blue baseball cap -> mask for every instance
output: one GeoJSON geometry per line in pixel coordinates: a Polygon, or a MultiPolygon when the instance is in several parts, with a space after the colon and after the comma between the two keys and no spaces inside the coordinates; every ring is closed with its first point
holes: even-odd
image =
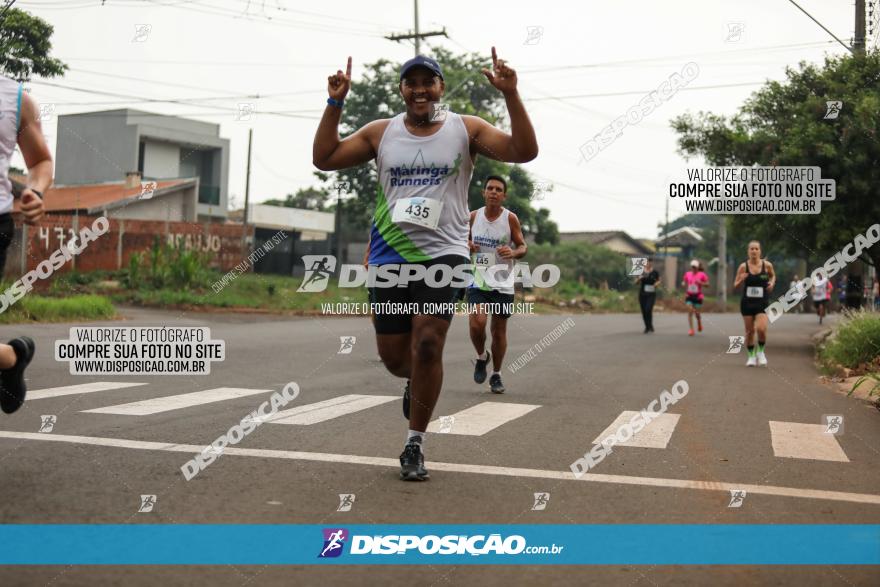
{"type": "Polygon", "coordinates": [[[419,55],[404,63],[401,69],[400,78],[402,80],[410,69],[414,67],[421,66],[427,68],[442,79],[444,78],[439,63],[435,60],[425,56],[419,55]]]}

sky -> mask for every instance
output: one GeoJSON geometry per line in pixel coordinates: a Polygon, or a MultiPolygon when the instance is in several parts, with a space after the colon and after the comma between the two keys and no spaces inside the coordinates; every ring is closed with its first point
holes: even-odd
{"type": "MultiPolygon", "coordinates": [[[[429,56],[433,45],[459,52],[479,52],[489,61],[492,46],[518,72],[520,92],[537,133],[540,155],[523,166],[539,181],[554,186],[536,205],[548,208],[561,231],[622,230],[637,238],[655,238],[666,213],[668,181],[703,162],[679,156],[670,120],[683,113],[706,111],[730,116],[766,80],[784,80],[785,68],[801,61],[821,63],[826,55],[843,55],[848,51],[788,0],[676,0],[497,2],[420,0],[419,17],[421,32],[445,29],[448,36],[424,40],[421,51],[429,56]],[[689,62],[698,65],[696,77],[640,121],[627,126],[616,140],[585,162],[580,147],[689,62]]],[[[327,97],[325,80],[352,56],[355,84],[363,73],[365,64],[383,58],[402,63],[415,53],[411,43],[390,41],[383,37],[413,29],[413,0],[313,3],[284,0],[163,0],[31,0],[14,4],[54,25],[52,54],[71,67],[63,78],[33,81],[29,86],[38,103],[51,105],[55,115],[128,107],[220,124],[220,136],[230,139],[229,195],[236,208],[244,203],[248,129],[254,132],[250,201],[260,202],[318,184],[311,161],[312,139],[327,97]],[[254,103],[256,113],[248,120],[235,120],[241,103],[254,103]]],[[[848,45],[855,29],[852,0],[801,0],[797,3],[848,45]]],[[[43,123],[53,153],[57,131],[55,119],[43,123]]],[[[670,220],[681,214],[683,206],[671,203],[670,220]]]]}

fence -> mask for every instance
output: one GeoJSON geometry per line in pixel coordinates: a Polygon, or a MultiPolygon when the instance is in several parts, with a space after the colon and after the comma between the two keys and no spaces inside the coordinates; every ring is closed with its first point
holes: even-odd
{"type": "MultiPolygon", "coordinates": [[[[210,253],[211,266],[226,272],[248,256],[249,251],[243,241],[244,226],[240,224],[196,223],[123,219],[108,219],[110,230],[89,244],[86,248],[57,271],[63,272],[72,271],[115,270],[126,267],[132,253],[150,249],[157,235],[163,242],[189,250],[195,249],[210,253]]],[[[3,277],[15,279],[28,272],[73,238],[85,227],[90,227],[98,216],[66,215],[46,215],[37,226],[27,226],[16,219],[15,236],[9,248],[3,277]]],[[[253,227],[249,227],[247,237],[253,237],[253,227]]]]}

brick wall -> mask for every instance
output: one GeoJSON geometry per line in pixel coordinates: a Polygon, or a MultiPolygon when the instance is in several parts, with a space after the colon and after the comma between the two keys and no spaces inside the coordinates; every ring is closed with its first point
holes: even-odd
{"type": "MultiPolygon", "coordinates": [[[[111,219],[109,231],[93,240],[82,252],[57,271],[61,272],[98,270],[114,270],[127,267],[132,253],[150,249],[156,236],[168,243],[182,246],[186,249],[196,249],[210,253],[212,257],[211,265],[224,271],[231,269],[246,257],[250,251],[242,251],[242,225],[119,219],[111,219]]],[[[6,264],[3,274],[5,278],[14,280],[34,268],[87,226],[91,227],[97,216],[53,215],[45,215],[38,226],[24,226],[17,217],[15,224],[15,237],[7,252],[6,264]],[[27,245],[22,252],[22,243],[27,245]]],[[[251,240],[255,231],[251,226],[247,232],[251,240]]]]}

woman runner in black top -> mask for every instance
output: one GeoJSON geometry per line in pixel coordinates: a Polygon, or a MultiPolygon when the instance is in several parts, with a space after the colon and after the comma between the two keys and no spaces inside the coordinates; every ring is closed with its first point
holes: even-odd
{"type": "Polygon", "coordinates": [[[747,366],[766,365],[767,361],[764,351],[766,340],[768,319],[766,313],[766,308],[769,303],[769,294],[775,285],[776,277],[772,263],[761,258],[761,249],[759,241],[751,241],[748,246],[748,260],[739,266],[735,280],[734,289],[743,284],[743,289],[741,301],[741,312],[744,321],[748,354],[747,366]],[[758,344],[756,349],[754,345],[755,334],[757,334],[758,344]]]}
{"type": "Polygon", "coordinates": [[[645,327],[644,333],[654,332],[652,318],[653,308],[656,298],[656,288],[660,287],[660,277],[658,272],[653,268],[652,259],[648,258],[644,273],[636,279],[639,286],[639,302],[645,327]]]}

